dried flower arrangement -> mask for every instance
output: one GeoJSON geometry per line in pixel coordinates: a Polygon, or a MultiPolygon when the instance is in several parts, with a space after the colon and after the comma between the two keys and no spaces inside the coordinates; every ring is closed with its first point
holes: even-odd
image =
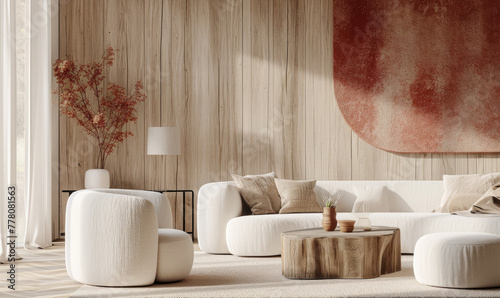
{"type": "Polygon", "coordinates": [[[80,64],[76,61],[69,59],[57,59],[53,65],[53,69],[59,88],[52,93],[59,96],[59,106],[61,113],[66,115],[71,119],[75,119],[83,131],[97,140],[99,150],[96,163],[96,169],[103,169],[107,158],[114,150],[117,144],[134,134],[126,127],[126,123],[137,121],[136,105],[146,99],[141,81],[137,82],[128,96],[125,88],[110,82],[106,82],[104,74],[105,68],[113,66],[115,51],[111,46],[105,52],[100,61],[87,64],[80,64]]]}
{"type": "Polygon", "coordinates": [[[329,193],[329,192],[322,188],[318,188],[318,191],[321,198],[325,206],[325,207],[334,208],[336,207],[338,203],[341,198],[341,192],[337,191],[332,194],[329,193]]]}

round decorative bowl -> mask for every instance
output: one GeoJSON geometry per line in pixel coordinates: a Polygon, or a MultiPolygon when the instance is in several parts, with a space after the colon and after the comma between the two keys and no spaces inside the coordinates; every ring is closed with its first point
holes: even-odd
{"type": "Polygon", "coordinates": [[[354,225],[356,221],[357,220],[341,220],[337,221],[339,222],[341,232],[352,232],[354,229],[354,225]]]}

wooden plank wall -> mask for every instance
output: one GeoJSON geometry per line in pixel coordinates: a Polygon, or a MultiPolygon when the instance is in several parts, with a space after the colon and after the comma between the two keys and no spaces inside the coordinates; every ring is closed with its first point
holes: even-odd
{"type": "MultiPolygon", "coordinates": [[[[86,62],[98,59],[109,44],[119,50],[115,65],[108,74],[109,80],[124,85],[130,85],[138,79],[145,83],[148,100],[138,108],[139,120],[130,126],[135,136],[125,141],[108,160],[107,167],[111,174],[111,187],[142,189],[192,189],[196,191],[205,183],[232,179],[229,174],[255,174],[275,171],[279,177],[293,179],[344,180],[440,180],[444,174],[484,173],[500,171],[499,154],[393,154],[374,148],[358,138],[345,123],[335,101],[332,74],[332,2],[328,0],[148,0],[60,0],[60,54],[86,62]],[[177,126],[181,128],[182,152],[181,156],[146,156],[147,130],[148,126],[177,126]]],[[[95,148],[73,123],[62,116],[60,129],[61,189],[82,189],[85,170],[93,167],[95,148]]],[[[180,196],[168,196],[176,214],[176,227],[182,227],[180,196]]],[[[64,213],[67,196],[62,194],[60,230],[64,232],[64,213]]]]}

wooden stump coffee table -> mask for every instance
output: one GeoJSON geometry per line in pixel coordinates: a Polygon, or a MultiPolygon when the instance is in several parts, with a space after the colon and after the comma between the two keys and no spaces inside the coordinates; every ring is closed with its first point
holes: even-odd
{"type": "Polygon", "coordinates": [[[350,233],[343,233],[338,230],[327,232],[320,228],[283,232],[281,238],[282,247],[281,251],[282,273],[285,277],[293,279],[374,278],[384,274],[401,271],[401,254],[400,229],[392,227],[372,227],[372,231],[365,231],[357,229],[350,233]]]}

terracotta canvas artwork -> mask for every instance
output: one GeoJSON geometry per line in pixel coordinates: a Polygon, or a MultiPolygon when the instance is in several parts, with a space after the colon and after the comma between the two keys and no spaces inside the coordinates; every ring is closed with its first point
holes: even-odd
{"type": "Polygon", "coordinates": [[[403,0],[333,0],[334,18],[333,36],[334,44],[334,85],[336,100],[345,119],[354,131],[365,141],[374,146],[388,151],[406,153],[451,152],[500,152],[500,1],[464,0],[419,1],[403,0]]]}

